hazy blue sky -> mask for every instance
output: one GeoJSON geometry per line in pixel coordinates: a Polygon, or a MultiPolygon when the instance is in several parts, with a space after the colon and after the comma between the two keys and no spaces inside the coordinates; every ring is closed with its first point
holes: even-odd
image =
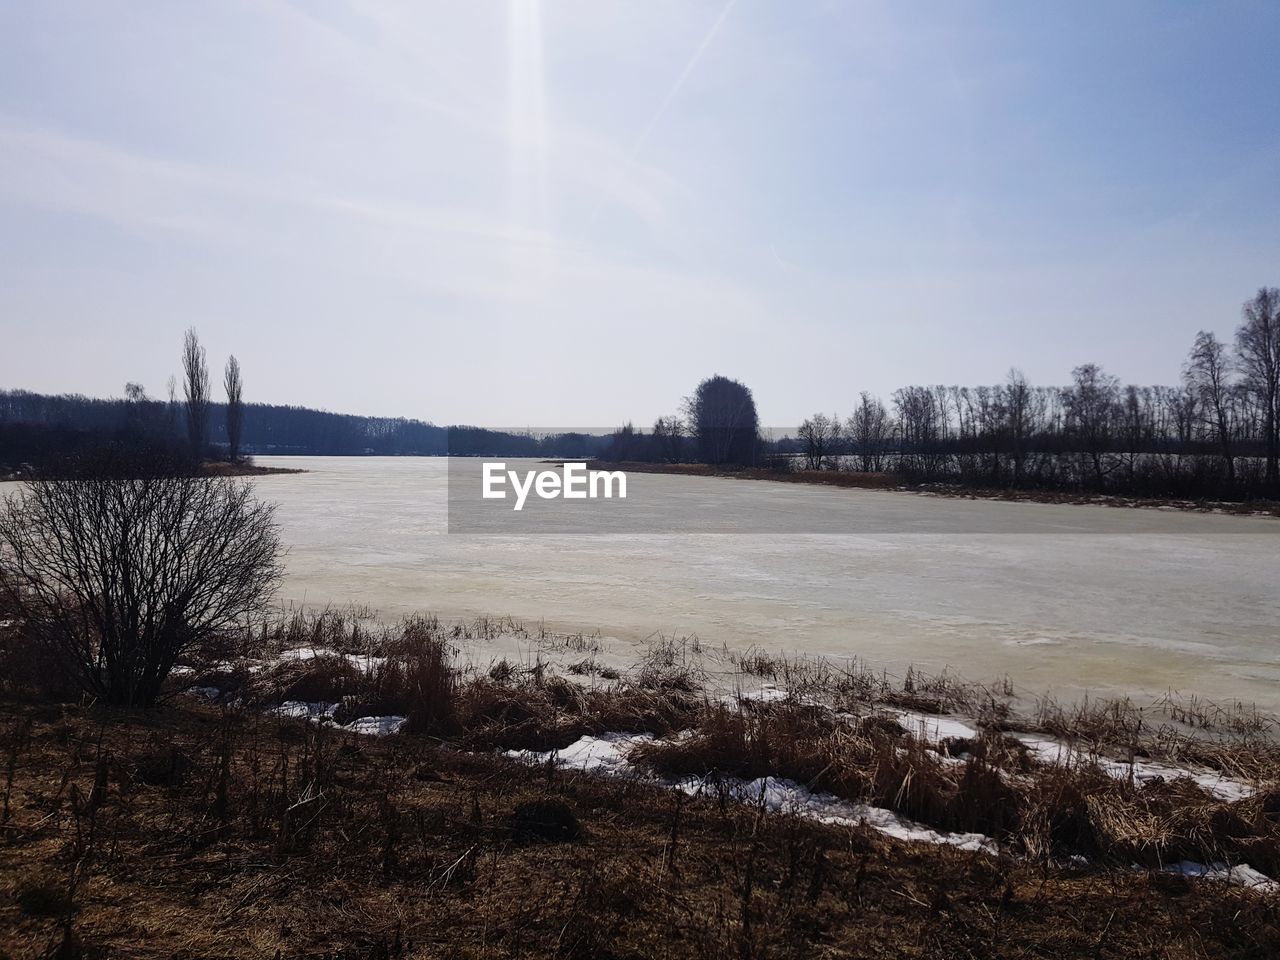
{"type": "Polygon", "coordinates": [[[700,378],[718,370],[753,387],[765,423],[790,423],[817,409],[846,413],[861,388],[886,393],[905,383],[995,383],[1016,363],[1036,382],[1062,383],[1077,362],[1098,361],[1128,382],[1172,382],[1197,328],[1232,332],[1241,302],[1260,284],[1280,284],[1280,4],[799,2],[662,0],[224,1],[207,3],[0,1],[0,386],[118,396],[128,379],[162,395],[186,326],[196,325],[217,367],[231,351],[241,359],[250,399],[496,425],[641,422],[674,409],[700,378]]]}

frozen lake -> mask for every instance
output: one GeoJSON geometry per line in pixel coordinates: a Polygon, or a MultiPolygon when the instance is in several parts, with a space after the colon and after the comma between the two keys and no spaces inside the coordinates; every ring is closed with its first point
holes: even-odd
{"type": "Polygon", "coordinates": [[[512,537],[447,533],[445,459],[375,458],[258,458],[261,464],[304,468],[308,473],[258,479],[259,495],[278,503],[287,555],[286,599],[314,604],[367,604],[386,616],[427,610],[443,616],[506,615],[570,632],[586,631],[634,642],[654,633],[695,634],[705,643],[859,657],[897,673],[913,662],[933,672],[947,666],[969,679],[987,680],[1007,673],[1022,692],[1161,694],[1171,688],[1219,699],[1237,698],[1280,710],[1280,520],[1085,506],[977,501],[755,481],[631,474],[668,517],[687,518],[691,530],[710,512],[749,531],[758,517],[793,517],[807,530],[819,516],[832,534],[647,533],[647,526],[591,537],[548,534],[512,537]]]}

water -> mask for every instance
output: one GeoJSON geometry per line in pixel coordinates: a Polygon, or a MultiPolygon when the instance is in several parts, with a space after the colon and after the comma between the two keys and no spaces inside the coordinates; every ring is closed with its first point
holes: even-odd
{"type": "Polygon", "coordinates": [[[586,631],[634,643],[654,633],[695,634],[705,643],[863,658],[896,673],[912,662],[934,671],[947,667],[978,681],[1008,674],[1023,693],[1161,694],[1172,688],[1217,699],[1243,699],[1280,713],[1280,520],[1104,507],[977,501],[755,481],[648,475],[644,490],[693,527],[712,508],[744,524],[761,515],[829,518],[832,535],[651,534],[617,529],[607,536],[477,536],[446,533],[446,462],[442,459],[350,458],[260,458],[260,463],[304,468],[308,473],[258,479],[259,495],[277,502],[288,554],[285,598],[311,604],[368,604],[385,617],[425,610],[444,616],[507,615],[567,632],[586,631]]]}

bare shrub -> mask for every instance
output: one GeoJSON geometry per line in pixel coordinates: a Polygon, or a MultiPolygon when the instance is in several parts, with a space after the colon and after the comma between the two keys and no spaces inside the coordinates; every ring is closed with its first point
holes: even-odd
{"type": "Polygon", "coordinates": [[[457,675],[452,666],[450,650],[428,621],[412,619],[405,622],[398,652],[404,663],[407,706],[405,711],[407,732],[436,733],[453,729],[456,723],[457,703],[457,675]]]}
{"type": "Polygon", "coordinates": [[[272,506],[255,501],[249,484],[229,478],[197,476],[164,458],[106,452],[69,464],[58,478],[34,480],[26,492],[7,497],[0,515],[0,588],[42,645],[87,692],[114,704],[147,705],[154,703],[169,672],[183,654],[259,610],[274,591],[279,575],[279,542],[272,506]]]}

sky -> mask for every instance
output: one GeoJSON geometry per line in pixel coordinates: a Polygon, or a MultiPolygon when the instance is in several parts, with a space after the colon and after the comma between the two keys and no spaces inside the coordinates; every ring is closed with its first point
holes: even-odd
{"type": "Polygon", "coordinates": [[[1242,302],[1261,285],[1280,285],[1280,3],[925,3],[798,0],[228,0],[198,4],[153,0],[0,0],[0,387],[118,397],[129,380],[162,397],[190,325],[206,344],[216,383],[227,354],[239,357],[248,400],[494,426],[609,425],[672,413],[703,377],[720,372],[752,387],[764,424],[791,424],[816,411],[849,413],[862,389],[886,396],[904,384],[995,384],[1017,365],[1037,384],[1066,383],[1073,365],[1096,361],[1128,383],[1173,383],[1197,329],[1232,335],[1242,302]]]}

